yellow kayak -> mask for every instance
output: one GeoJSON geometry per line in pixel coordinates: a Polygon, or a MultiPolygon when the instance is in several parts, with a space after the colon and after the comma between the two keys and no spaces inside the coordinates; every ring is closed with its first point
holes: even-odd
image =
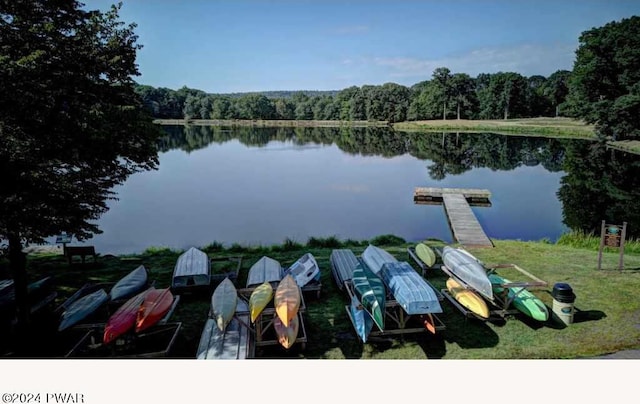
{"type": "Polygon", "coordinates": [[[279,342],[284,348],[289,349],[296,341],[299,329],[299,324],[298,317],[297,315],[290,321],[289,326],[284,326],[279,317],[274,318],[274,328],[276,333],[278,337],[279,342]]]}
{"type": "Polygon", "coordinates": [[[273,288],[271,284],[267,281],[266,281],[254,289],[250,296],[249,303],[249,307],[251,319],[251,322],[254,323],[256,319],[264,309],[271,300],[273,296],[273,288]]]}
{"type": "Polygon", "coordinates": [[[299,288],[294,278],[290,275],[286,275],[279,283],[274,296],[274,304],[277,315],[285,327],[288,327],[290,323],[297,315],[301,300],[299,288]]]}
{"type": "Polygon", "coordinates": [[[461,286],[457,281],[450,277],[446,282],[447,289],[451,294],[461,305],[477,315],[485,319],[489,317],[489,309],[485,301],[479,295],[472,291],[461,286]]]}

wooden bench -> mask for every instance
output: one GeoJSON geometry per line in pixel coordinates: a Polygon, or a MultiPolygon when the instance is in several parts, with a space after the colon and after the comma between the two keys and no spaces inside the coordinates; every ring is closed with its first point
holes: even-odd
{"type": "Polygon", "coordinates": [[[94,246],[66,246],[64,252],[64,256],[65,254],[70,266],[72,263],[72,258],[75,256],[80,256],[82,260],[82,264],[85,264],[85,256],[92,256],[95,264],[97,261],[97,255],[94,246]]]}

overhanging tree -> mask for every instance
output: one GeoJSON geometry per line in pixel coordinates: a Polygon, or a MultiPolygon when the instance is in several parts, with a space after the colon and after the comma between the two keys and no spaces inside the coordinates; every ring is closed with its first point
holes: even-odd
{"type": "Polygon", "coordinates": [[[569,82],[569,93],[568,100],[573,116],[583,119],[587,122],[596,125],[596,130],[601,137],[611,137],[618,140],[640,138],[640,121],[638,117],[640,110],[640,17],[635,16],[615,22],[611,22],[601,27],[586,31],[581,34],[572,73],[569,82]]]}
{"type": "Polygon", "coordinates": [[[84,10],[81,3],[71,0],[0,0],[0,241],[8,251],[9,265],[14,280],[18,321],[24,325],[28,319],[26,258],[22,251],[24,243],[39,242],[63,231],[72,232],[79,241],[101,232],[94,222],[107,210],[107,200],[117,199],[112,189],[134,172],[156,168],[158,162],[156,144],[159,133],[143,110],[140,98],[134,91],[133,76],[139,75],[135,59],[140,46],[134,32],[135,24],[125,24],[119,20],[118,5],[105,12],[84,10]]]}

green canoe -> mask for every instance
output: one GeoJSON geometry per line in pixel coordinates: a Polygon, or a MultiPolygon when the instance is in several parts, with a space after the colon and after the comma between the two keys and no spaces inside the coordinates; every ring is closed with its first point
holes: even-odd
{"type": "MultiPolygon", "coordinates": [[[[532,293],[525,288],[521,287],[509,288],[508,295],[508,299],[513,299],[512,303],[515,308],[533,319],[544,322],[548,320],[549,316],[548,310],[544,303],[532,293]]],[[[492,285],[494,294],[501,294],[505,289],[499,285],[511,283],[511,281],[496,274],[489,274],[488,276],[492,285]]]]}
{"type": "Polygon", "coordinates": [[[418,243],[415,248],[416,254],[422,262],[423,261],[430,269],[434,265],[436,261],[436,257],[434,251],[427,245],[423,243],[418,243]]]}
{"type": "Polygon", "coordinates": [[[384,321],[386,298],[386,290],[382,280],[377,276],[359,259],[358,264],[353,270],[352,281],[356,296],[360,301],[364,309],[370,314],[378,328],[382,331],[384,330],[384,321]]]}

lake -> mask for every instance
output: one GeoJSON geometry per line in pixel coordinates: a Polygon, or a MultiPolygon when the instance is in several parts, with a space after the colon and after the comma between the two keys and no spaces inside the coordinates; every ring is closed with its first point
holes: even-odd
{"type": "Polygon", "coordinates": [[[453,242],[443,206],[414,204],[413,197],[414,187],[487,188],[491,193],[491,207],[472,207],[489,238],[555,241],[562,234],[575,227],[594,228],[605,214],[620,215],[637,214],[639,208],[615,205],[621,199],[637,197],[636,183],[614,183],[620,193],[611,203],[601,198],[595,204],[588,193],[611,188],[611,183],[600,184],[592,172],[631,170],[627,175],[638,177],[638,156],[596,147],[595,142],[481,134],[460,134],[450,133],[418,134],[398,133],[386,128],[231,128],[196,126],[165,126],[166,136],[160,143],[159,170],[135,174],[115,190],[120,200],[109,203],[110,210],[97,222],[104,233],[86,241],[103,254],[138,253],[151,246],[180,249],[220,242],[227,246],[236,243],[247,246],[280,244],[287,238],[303,243],[311,236],[362,240],[385,234],[394,234],[412,242],[430,238],[453,242]],[[618,166],[601,167],[594,153],[604,161],[616,157],[618,166]]]}

